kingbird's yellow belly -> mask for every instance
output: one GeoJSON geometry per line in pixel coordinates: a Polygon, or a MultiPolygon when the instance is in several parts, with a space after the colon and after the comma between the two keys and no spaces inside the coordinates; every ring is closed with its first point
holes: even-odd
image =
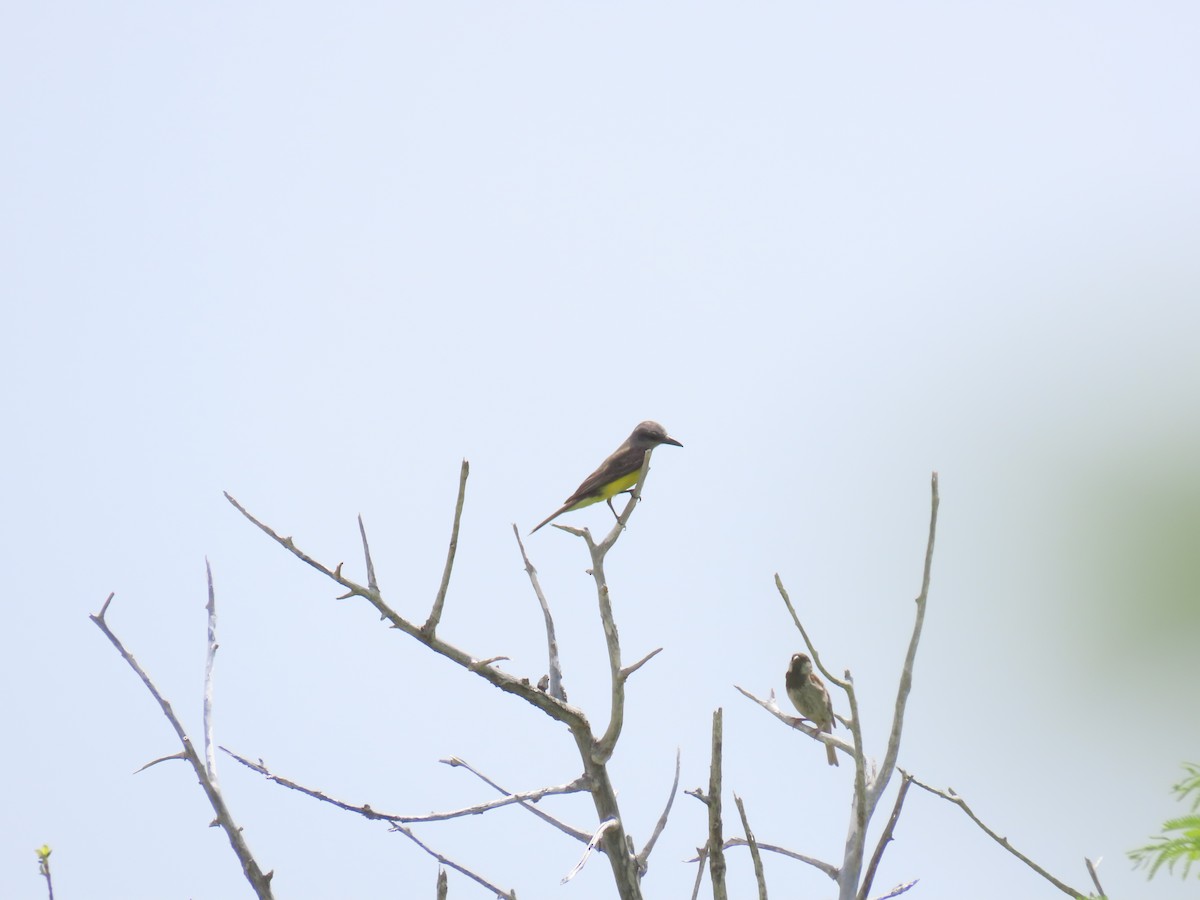
{"type": "Polygon", "coordinates": [[[582,499],[572,506],[570,510],[577,510],[610,498],[633,487],[636,483],[640,473],[640,469],[621,477],[601,487],[598,492],[582,499]]]}

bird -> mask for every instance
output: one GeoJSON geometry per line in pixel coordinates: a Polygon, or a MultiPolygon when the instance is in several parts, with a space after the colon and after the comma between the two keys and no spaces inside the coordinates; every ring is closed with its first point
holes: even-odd
{"type": "MultiPolygon", "coordinates": [[[[801,716],[813,722],[820,731],[832,734],[834,722],[831,700],[823,682],[813,671],[812,661],[806,654],[797,653],[792,656],[785,677],[786,691],[791,701],[801,716]]],[[[839,765],[834,747],[829,744],[825,744],[828,764],[834,766],[839,765]]]]}
{"type": "Polygon", "coordinates": [[[617,516],[611,502],[611,497],[628,490],[636,484],[642,468],[646,452],[661,444],[683,447],[682,443],[669,436],[665,428],[657,422],[647,420],[638,424],[628,438],[590,475],[579,486],[560,508],[532,529],[530,535],[564,513],[596,503],[602,500],[606,501],[613,512],[617,516]]]}

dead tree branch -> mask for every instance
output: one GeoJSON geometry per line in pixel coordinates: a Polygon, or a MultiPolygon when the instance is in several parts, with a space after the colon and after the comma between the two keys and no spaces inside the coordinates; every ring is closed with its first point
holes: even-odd
{"type": "Polygon", "coordinates": [[[931,786],[911,776],[907,776],[908,780],[920,788],[957,806],[985,833],[1005,849],[1062,892],[1078,900],[1087,900],[1088,895],[1069,886],[1053,876],[1027,856],[1013,847],[1007,838],[1000,835],[983,822],[960,796],[951,789],[942,790],[931,786]]]}
{"type": "Polygon", "coordinates": [[[750,827],[742,798],[735,793],[734,798],[744,830],[746,843],[750,851],[760,900],[767,900],[767,890],[761,856],[756,840],[750,827]]]}
{"type": "MultiPolygon", "coordinates": [[[[115,594],[110,593],[98,614],[89,617],[111,642],[121,656],[138,676],[157,703],[174,730],[182,746],[181,754],[163,758],[183,758],[191,765],[216,815],[216,821],[225,833],[249,883],[260,900],[269,900],[273,897],[270,885],[274,872],[263,873],[253,856],[244,838],[241,827],[236,824],[210,769],[211,761],[207,764],[196,751],[190,738],[171,706],[144,670],[111,629],[106,620],[106,614],[115,594]]],[[[211,663],[217,647],[215,636],[215,602],[212,591],[211,570],[209,570],[208,668],[205,683],[205,741],[211,741],[211,663]]]]}
{"type": "MultiPolygon", "coordinates": [[[[365,587],[344,575],[341,564],[331,569],[298,548],[292,538],[282,536],[252,515],[230,494],[225,495],[232,505],[263,532],[303,562],[325,575],[343,588],[342,598],[357,596],[367,601],[391,626],[506,692],[517,696],[569,729],[584,767],[581,780],[592,797],[598,820],[604,826],[595,833],[611,865],[620,900],[641,900],[639,860],[632,852],[606,765],[614,751],[623,724],[625,683],[632,671],[645,662],[649,655],[628,670],[622,670],[619,641],[603,566],[605,556],[621,534],[639,500],[652,455],[647,450],[633,495],[611,532],[597,544],[588,531],[558,525],[561,529],[584,537],[592,559],[592,572],[597,587],[601,620],[608,648],[612,690],[609,725],[598,740],[584,712],[566,702],[560,679],[557,690],[542,690],[528,679],[511,675],[491,665],[496,657],[479,659],[442,639],[437,633],[455,554],[468,468],[464,460],[460,478],[454,525],[442,583],[428,620],[420,626],[400,615],[385,600],[375,580],[364,529],[363,542],[369,581],[365,587]]],[[[548,606],[543,606],[549,622],[548,606]]],[[[554,645],[552,630],[549,640],[554,645]]]]}

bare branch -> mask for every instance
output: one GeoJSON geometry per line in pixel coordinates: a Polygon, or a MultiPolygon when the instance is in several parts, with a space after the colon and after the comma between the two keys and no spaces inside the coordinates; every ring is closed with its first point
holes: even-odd
{"type": "Polygon", "coordinates": [[[499,898],[505,898],[505,900],[516,900],[515,892],[504,890],[492,884],[482,877],[431,848],[420,840],[407,826],[397,824],[391,829],[406,836],[427,853],[439,861],[442,865],[449,866],[479,884],[499,898]]]}
{"type": "Polygon", "coordinates": [[[660,646],[647,654],[636,662],[620,670],[619,677],[623,680],[627,680],[630,676],[663,650],[660,646]]]}
{"type": "Polygon", "coordinates": [[[779,707],[772,691],[769,699],[765,701],[738,685],[734,685],[735,689],[746,697],[759,705],[790,727],[800,731],[820,742],[843,750],[853,756],[854,748],[851,744],[832,734],[821,731],[802,718],[787,714],[779,707]]]}
{"type": "Polygon", "coordinates": [[[216,651],[218,647],[216,640],[216,620],[215,597],[211,566],[207,558],[205,560],[208,596],[206,607],[207,615],[206,659],[203,692],[203,709],[202,720],[204,735],[204,761],[209,778],[215,787],[219,787],[216,771],[212,715],[213,693],[213,679],[216,651]]]}
{"type": "Polygon", "coordinates": [[[499,799],[452,811],[413,815],[384,812],[375,809],[368,804],[356,805],[335,798],[322,791],[308,787],[271,772],[262,760],[254,762],[226,748],[220,748],[238,762],[279,785],[372,820],[380,820],[395,824],[410,824],[427,823],[480,814],[509,805],[536,802],[546,796],[581,792],[587,789],[583,777],[563,785],[553,786],[515,794],[507,794],[499,799]]]}
{"type": "MultiPolygon", "coordinates": [[[[801,854],[773,844],[764,843],[756,839],[756,845],[762,851],[769,851],[809,865],[819,870],[832,880],[836,881],[840,871],[837,867],[818,859],[801,854]]],[[[723,849],[727,850],[736,847],[749,847],[748,843],[744,838],[736,837],[731,837],[724,842],[723,849]]],[[[699,857],[685,860],[685,862],[689,863],[698,861],[699,857]]],[[[692,791],[686,792],[694,795],[692,791]]]]}
{"type": "Polygon", "coordinates": [[[608,586],[603,571],[603,558],[593,553],[593,576],[597,583],[598,600],[603,631],[605,636],[610,666],[611,691],[610,720],[605,732],[597,742],[593,755],[598,763],[605,764],[611,757],[623,728],[625,681],[621,677],[621,662],[619,638],[613,614],[608,586]]]}
{"type": "Polygon", "coordinates": [[[476,815],[509,805],[516,804],[535,803],[547,796],[577,793],[587,790],[582,777],[572,782],[561,785],[547,787],[509,795],[498,799],[453,811],[404,816],[389,816],[389,818],[406,823],[422,823],[440,821],[471,815],[476,815]]]}
{"type": "Polygon", "coordinates": [[[713,714],[711,763],[709,788],[707,797],[708,817],[708,846],[710,878],[712,879],[714,900],[727,900],[728,896],[725,878],[727,866],[723,850],[722,823],[722,804],[723,710],[719,707],[713,714]]]}
{"type": "Polygon", "coordinates": [[[760,900],[767,900],[767,891],[761,857],[759,850],[752,831],[749,825],[743,801],[735,792],[734,798],[746,837],[746,841],[751,854],[760,900]]]}
{"type": "Polygon", "coordinates": [[[291,537],[282,537],[267,525],[254,517],[228,492],[223,492],[226,499],[253,524],[303,562],[329,577],[349,591],[347,596],[359,595],[370,599],[369,588],[364,588],[341,575],[341,564],[333,571],[305,553],[297,548],[291,537]]]}
{"type": "Polygon", "coordinates": [[[1103,858],[1099,858],[1094,862],[1089,858],[1085,857],[1085,863],[1090,876],[1097,890],[1098,896],[1103,897],[1107,896],[1098,878],[1098,867],[1103,858]]]}
{"type": "Polygon", "coordinates": [[[330,569],[299,549],[291,538],[282,537],[247,511],[235,498],[226,493],[228,501],[251,522],[296,557],[325,575],[346,589],[346,597],[359,596],[368,601],[392,627],[416,639],[438,654],[475,673],[502,690],[520,697],[552,718],[567,725],[574,735],[586,733],[590,735],[590,727],[581,711],[540,691],[528,681],[489,666],[457,647],[439,638],[433,633],[426,633],[418,626],[398,614],[383,599],[380,591],[358,584],[342,574],[340,565],[335,569],[330,569]]]}
{"type": "Polygon", "coordinates": [[[368,578],[368,589],[378,592],[378,585],[369,546],[362,515],[360,514],[357,519],[364,556],[364,560],[368,578]]]}
{"type": "Polygon", "coordinates": [[[775,584],[790,614],[797,629],[800,633],[814,664],[830,683],[834,684],[846,690],[847,685],[825,667],[821,659],[820,655],[799,618],[791,601],[790,596],[783,584],[780,575],[775,573],[775,584]]]}
{"type": "Polygon", "coordinates": [[[963,799],[951,789],[942,790],[933,787],[909,775],[909,781],[930,793],[958,806],[981,830],[1038,874],[1048,881],[1061,891],[1078,900],[1086,900],[1087,895],[1067,885],[1050,874],[1012,846],[1006,837],[1002,837],[990,828],[974,813],[963,799]]]}
{"type": "Polygon", "coordinates": [[[191,765],[216,815],[216,821],[224,831],[242,867],[245,877],[261,900],[269,900],[273,897],[270,885],[274,872],[263,873],[244,839],[241,827],[234,821],[219,789],[210,777],[206,766],[195,750],[190,739],[168,701],[159,691],[148,675],[106,623],[106,613],[114,596],[110,593],[99,614],[89,617],[111,642],[121,656],[138,676],[157,703],[181,742],[183,756],[191,765]]]}
{"type": "Polygon", "coordinates": [[[938,476],[935,471],[931,477],[931,507],[928,539],[924,563],[921,592],[916,600],[917,609],[912,633],[899,683],[892,725],[883,762],[872,774],[868,785],[856,694],[853,689],[853,680],[848,669],[843,683],[851,710],[851,729],[855,743],[855,779],[854,816],[848,830],[839,885],[839,900],[855,900],[859,898],[858,885],[865,849],[867,825],[874,813],[895,769],[900,747],[904,713],[912,685],[913,664],[923,627],[929,589],[939,504],[938,476]]]}
{"type": "Polygon", "coordinates": [[[437,595],[428,619],[422,627],[422,631],[429,635],[433,635],[441,618],[456,553],[467,479],[469,474],[469,463],[465,458],[461,464],[459,486],[450,541],[442,578],[437,595]]]}
{"type": "Polygon", "coordinates": [[[875,899],[878,900],[890,900],[895,897],[899,896],[914,887],[918,883],[918,879],[898,885],[885,894],[875,899]]]}
{"type": "Polygon", "coordinates": [[[869,807],[873,811],[894,770],[899,753],[905,708],[911,689],[914,662],[923,627],[931,578],[931,572],[936,536],[938,511],[940,503],[937,471],[931,475],[931,506],[927,545],[923,570],[921,591],[916,600],[917,611],[897,694],[891,731],[885,756],[880,768],[879,776],[872,785],[869,807]]]}
{"type": "Polygon", "coordinates": [[[590,838],[580,859],[572,869],[560,880],[560,884],[565,884],[576,876],[582,870],[592,853],[596,851],[605,834],[618,826],[618,821],[614,819],[608,819],[601,823],[597,830],[590,838]]]}
{"type": "MultiPolygon", "coordinates": [[[[537,808],[525,803],[519,803],[522,807],[552,826],[585,844],[589,841],[590,837],[589,833],[569,825],[537,808]]],[[[507,796],[512,796],[511,793],[461,759],[455,757],[441,760],[441,762],[452,767],[462,767],[499,792],[507,796]]]]}
{"type": "Polygon", "coordinates": [[[902,782],[892,811],[867,868],[860,887],[858,895],[859,900],[867,900],[877,869],[887,845],[893,840],[893,836],[912,777],[901,769],[902,782]]]}
{"type": "Polygon", "coordinates": [[[867,824],[874,809],[874,803],[869,802],[867,787],[868,777],[866,759],[856,692],[851,672],[848,668],[844,673],[843,684],[851,714],[851,718],[848,726],[852,734],[853,746],[852,752],[855,760],[854,797],[855,823],[851,830],[851,837],[857,857],[857,865],[861,866],[861,856],[865,849],[865,843],[867,824]]]}
{"type": "Polygon", "coordinates": [[[707,847],[703,847],[698,849],[697,857],[694,861],[698,862],[696,877],[694,884],[691,900],[697,900],[705,868],[705,863],[707,859],[707,847]]]}
{"type": "Polygon", "coordinates": [[[630,500],[611,531],[599,544],[594,543],[590,533],[585,529],[583,534],[592,560],[592,575],[597,588],[599,610],[609,658],[611,687],[610,720],[605,732],[597,742],[592,756],[602,765],[611,757],[623,727],[625,688],[625,679],[621,677],[622,668],[619,638],[612,609],[609,590],[604,571],[604,563],[606,555],[622,532],[640,498],[649,467],[652,452],[652,448],[645,451],[642,467],[630,500]]]}
{"type": "Polygon", "coordinates": [[[547,602],[537,577],[537,572],[527,554],[518,529],[514,522],[513,530],[529,577],[536,596],[543,612],[548,644],[549,688],[550,695],[561,701],[567,701],[562,683],[562,673],[554,622],[547,602]]]}
{"type": "Polygon", "coordinates": [[[147,763],[135,771],[133,774],[138,774],[162,762],[174,760],[189,761],[186,752],[180,751],[176,753],[155,759],[147,763]]]}
{"type": "Polygon", "coordinates": [[[664,829],[675,798],[677,794],[680,777],[681,765],[681,757],[679,749],[677,748],[674,777],[672,787],[666,805],[655,826],[654,830],[636,859],[640,873],[644,875],[648,868],[648,858],[654,846],[664,829]]]}
{"type": "MultiPolygon", "coordinates": [[[[596,739],[587,718],[581,710],[539,688],[527,678],[519,678],[482,662],[436,636],[436,629],[420,627],[401,616],[384,601],[379,590],[361,586],[343,575],[340,566],[332,570],[300,551],[290,538],[282,538],[270,528],[257,520],[227,494],[228,499],[243,515],[299,559],[322,572],[346,589],[345,597],[360,596],[367,600],[392,627],[414,638],[442,656],[475,673],[503,691],[520,697],[553,719],[567,725],[581,758],[598,821],[614,820],[617,824],[603,833],[603,847],[612,868],[618,894],[624,900],[639,900],[641,893],[636,861],[621,823],[616,793],[604,764],[611,756],[623,722],[624,685],[619,675],[621,671],[619,645],[603,572],[603,556],[620,531],[616,529],[601,545],[595,545],[586,529],[582,533],[592,553],[594,577],[597,583],[602,621],[608,646],[612,684],[613,713],[603,739],[596,739]]],[[[645,478],[647,456],[641,474],[645,478]]]]}

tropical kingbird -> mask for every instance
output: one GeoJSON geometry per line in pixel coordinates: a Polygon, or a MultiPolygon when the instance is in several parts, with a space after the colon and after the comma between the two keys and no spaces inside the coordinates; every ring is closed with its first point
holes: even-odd
{"type": "Polygon", "coordinates": [[[683,447],[680,442],[670,437],[663,426],[653,421],[643,421],[633,431],[627,440],[602,463],[578,488],[565,502],[563,506],[532,529],[531,534],[564,513],[605,500],[615,515],[611,502],[612,497],[633,487],[638,480],[646,452],[661,444],[667,444],[683,447]]]}

